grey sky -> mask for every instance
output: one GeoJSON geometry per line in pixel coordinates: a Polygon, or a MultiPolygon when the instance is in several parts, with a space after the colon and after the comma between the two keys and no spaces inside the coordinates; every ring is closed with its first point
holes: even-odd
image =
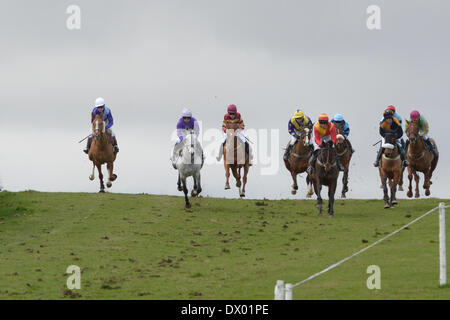
{"type": "MultiPolygon", "coordinates": [[[[250,169],[247,197],[285,198],[290,196],[291,179],[282,162],[282,151],[289,138],[286,125],[294,110],[300,106],[314,121],[320,113],[342,113],[351,126],[350,138],[356,151],[350,173],[350,198],[382,198],[377,170],[372,166],[376,149],[371,145],[379,139],[377,125],[383,109],[393,103],[404,117],[417,107],[431,123],[431,134],[437,141],[441,153],[432,188],[432,196],[449,197],[446,182],[450,177],[447,167],[449,143],[443,138],[447,136],[449,91],[450,47],[447,32],[450,27],[450,3],[445,1],[92,1],[7,1],[0,2],[0,69],[0,133],[3,151],[0,156],[0,175],[4,187],[10,190],[75,191],[96,192],[99,181],[89,182],[90,163],[77,142],[90,132],[89,115],[95,98],[102,95],[112,110],[120,149],[116,165],[119,178],[110,191],[117,192],[176,194],[176,173],[168,160],[172,146],[170,136],[183,107],[190,107],[205,129],[220,128],[227,104],[236,103],[248,129],[279,129],[278,174],[264,177],[258,165],[250,169]],[[80,32],[66,29],[66,9],[71,3],[81,6],[82,26],[80,32]],[[381,7],[382,31],[369,31],[366,27],[366,9],[371,3],[381,7]]],[[[223,191],[224,173],[222,164],[206,165],[203,170],[204,195],[236,197],[236,190],[223,191]]],[[[300,193],[296,198],[304,198],[305,181],[300,177],[300,193]]]]}

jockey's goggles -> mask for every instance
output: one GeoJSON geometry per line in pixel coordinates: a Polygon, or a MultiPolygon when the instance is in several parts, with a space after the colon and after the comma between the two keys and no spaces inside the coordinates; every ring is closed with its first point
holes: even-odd
{"type": "Polygon", "coordinates": [[[328,124],[328,121],[326,120],[319,120],[319,124],[328,124]]]}

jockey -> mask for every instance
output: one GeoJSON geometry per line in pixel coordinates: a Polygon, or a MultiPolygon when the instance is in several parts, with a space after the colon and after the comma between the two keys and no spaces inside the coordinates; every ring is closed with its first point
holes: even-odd
{"type": "MultiPolygon", "coordinates": [[[[399,122],[401,126],[402,124],[402,118],[399,113],[396,112],[396,110],[395,106],[391,105],[389,106],[388,106],[386,110],[392,110],[394,113],[393,117],[397,119],[399,122]]],[[[400,139],[402,140],[400,140],[403,147],[406,149],[405,146],[405,142],[403,138],[400,139]]],[[[380,120],[380,124],[383,120],[384,122],[384,118],[383,116],[380,120]]]]}
{"type": "MultiPolygon", "coordinates": [[[[106,123],[106,131],[112,138],[112,142],[115,152],[118,153],[119,149],[117,144],[117,140],[114,133],[111,129],[114,123],[111,111],[105,104],[104,98],[98,97],[95,102],[95,106],[91,114],[91,123],[93,122],[95,115],[103,113],[103,119],[106,123]]],[[[91,134],[88,139],[86,148],[83,151],[88,154],[92,141],[93,135],[91,134]]]]}
{"type": "MultiPolygon", "coordinates": [[[[313,126],[311,119],[307,116],[299,109],[297,109],[293,117],[289,120],[288,125],[288,131],[291,136],[291,139],[287,148],[285,151],[283,158],[286,162],[288,160],[290,151],[300,136],[302,131],[306,128],[309,128],[311,131],[309,137],[311,137],[312,130],[313,126]]],[[[312,140],[310,138],[309,145],[312,153],[314,150],[314,148],[312,140]]]]}
{"type": "MultiPolygon", "coordinates": [[[[318,121],[314,125],[314,130],[315,142],[319,147],[322,147],[322,143],[326,143],[332,140],[333,146],[336,141],[336,129],[335,125],[331,122],[329,122],[329,118],[327,114],[324,113],[319,116],[318,121]]],[[[314,165],[319,153],[319,149],[316,149],[314,152],[312,157],[310,157],[307,172],[310,175],[314,173],[314,165]]],[[[339,157],[337,157],[337,165],[339,170],[343,171],[344,169],[340,163],[339,157]]]]}
{"type": "MultiPolygon", "coordinates": [[[[182,115],[177,123],[177,134],[178,138],[175,144],[172,158],[171,158],[173,166],[176,170],[175,163],[176,159],[176,155],[180,152],[181,148],[180,144],[189,130],[194,130],[197,139],[200,131],[198,121],[192,116],[192,112],[186,108],[182,110],[182,115]]],[[[203,159],[203,154],[202,157],[203,159]]]]}
{"type": "Polygon", "coordinates": [[[394,117],[394,113],[391,109],[386,109],[383,115],[383,119],[380,123],[379,133],[383,137],[381,145],[377,155],[376,161],[374,162],[374,166],[378,167],[384,148],[383,146],[385,142],[384,138],[388,132],[389,133],[393,134],[399,148],[400,154],[401,159],[404,167],[408,166],[409,164],[405,157],[405,152],[403,147],[400,141],[403,135],[403,131],[399,120],[394,117]]]}
{"type": "Polygon", "coordinates": [[[253,157],[248,141],[243,132],[245,127],[241,114],[237,111],[237,107],[233,104],[228,106],[227,110],[227,114],[225,114],[224,119],[222,124],[223,138],[223,142],[220,147],[218,156],[216,157],[217,161],[221,160],[223,153],[223,149],[226,143],[227,135],[226,131],[229,124],[238,124],[239,128],[235,131],[238,138],[244,143],[246,152],[249,156],[249,160],[251,161],[253,157]]]}
{"type": "MultiPolygon", "coordinates": [[[[409,122],[415,122],[418,124],[419,130],[419,134],[423,139],[425,141],[426,145],[436,158],[437,155],[433,145],[428,136],[429,130],[429,125],[426,119],[416,110],[415,110],[410,113],[410,117],[409,122]]],[[[406,144],[406,148],[408,147],[409,143],[409,139],[407,139],[406,144]]],[[[407,124],[405,127],[406,128],[407,124]]]]}
{"type": "Polygon", "coordinates": [[[354,149],[352,147],[351,142],[347,139],[350,132],[350,128],[348,122],[346,122],[341,114],[336,114],[332,120],[331,121],[334,125],[343,123],[342,124],[342,127],[344,132],[343,135],[345,140],[349,146],[350,148],[350,152],[353,153],[354,153],[354,149]]]}

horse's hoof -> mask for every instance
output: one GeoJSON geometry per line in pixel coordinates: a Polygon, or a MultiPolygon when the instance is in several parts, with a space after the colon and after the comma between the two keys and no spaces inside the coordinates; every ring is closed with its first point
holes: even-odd
{"type": "Polygon", "coordinates": [[[112,186],[112,184],[109,180],[106,184],[107,188],[111,188],[112,186]]]}
{"type": "Polygon", "coordinates": [[[347,197],[345,196],[347,195],[343,194],[342,193],[341,198],[345,199],[347,197]]]}
{"type": "Polygon", "coordinates": [[[245,197],[245,193],[243,191],[241,194],[240,192],[240,197],[243,198],[245,197]]]}
{"type": "Polygon", "coordinates": [[[197,195],[197,191],[196,190],[192,190],[191,195],[192,197],[196,197],[197,195]]]}
{"type": "Polygon", "coordinates": [[[329,213],[329,218],[334,218],[334,214],[332,212],[330,215],[329,213]]]}
{"type": "Polygon", "coordinates": [[[236,187],[240,188],[241,187],[241,183],[236,183],[236,187]]]}
{"type": "Polygon", "coordinates": [[[115,181],[117,179],[117,175],[116,174],[112,174],[114,175],[112,176],[111,181],[115,181]]]}
{"type": "Polygon", "coordinates": [[[430,191],[428,188],[425,192],[425,195],[428,196],[430,195],[430,191]]]}
{"type": "Polygon", "coordinates": [[[227,184],[226,186],[225,184],[225,190],[231,189],[229,188],[231,187],[227,184]]]}
{"type": "Polygon", "coordinates": [[[102,189],[98,192],[101,193],[105,193],[105,191],[106,190],[102,189]]]}
{"type": "Polygon", "coordinates": [[[294,195],[296,195],[297,191],[296,193],[296,190],[291,190],[291,194],[294,195]]]}
{"type": "Polygon", "coordinates": [[[398,205],[398,201],[394,200],[392,203],[393,207],[395,205],[398,205]]]}
{"type": "Polygon", "coordinates": [[[384,209],[389,209],[390,207],[390,205],[386,203],[384,207],[384,209]]]}
{"type": "Polygon", "coordinates": [[[187,209],[191,208],[191,204],[190,203],[186,203],[185,206],[186,210],[187,209]]]}
{"type": "Polygon", "coordinates": [[[419,192],[418,194],[417,192],[415,195],[415,198],[419,198],[420,196],[419,192]]]}
{"type": "Polygon", "coordinates": [[[411,191],[408,191],[407,196],[410,198],[412,198],[412,194],[413,195],[411,191]]]}
{"type": "Polygon", "coordinates": [[[404,191],[403,187],[401,186],[399,186],[398,191],[404,191]]]}
{"type": "Polygon", "coordinates": [[[181,192],[182,190],[183,192],[183,189],[181,185],[180,184],[177,188],[177,190],[181,192]]]}
{"type": "Polygon", "coordinates": [[[306,197],[307,198],[311,198],[312,195],[311,194],[307,194],[306,197]]]}
{"type": "Polygon", "coordinates": [[[94,175],[90,175],[89,178],[92,182],[94,179],[94,175]]]}

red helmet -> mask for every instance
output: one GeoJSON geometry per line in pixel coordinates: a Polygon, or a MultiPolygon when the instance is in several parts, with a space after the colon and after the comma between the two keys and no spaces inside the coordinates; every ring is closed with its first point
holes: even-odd
{"type": "Polygon", "coordinates": [[[329,118],[327,114],[324,113],[320,115],[318,119],[320,121],[329,121],[329,118]]]}
{"type": "Polygon", "coordinates": [[[388,110],[392,110],[395,114],[396,111],[396,108],[392,105],[391,105],[387,107],[388,110]]]}
{"type": "Polygon", "coordinates": [[[410,119],[413,121],[418,119],[420,118],[420,114],[419,111],[415,110],[413,111],[412,111],[410,115],[410,119]]]}
{"type": "Polygon", "coordinates": [[[229,113],[236,113],[237,111],[237,107],[233,104],[232,104],[228,106],[227,111],[229,113]]]}

